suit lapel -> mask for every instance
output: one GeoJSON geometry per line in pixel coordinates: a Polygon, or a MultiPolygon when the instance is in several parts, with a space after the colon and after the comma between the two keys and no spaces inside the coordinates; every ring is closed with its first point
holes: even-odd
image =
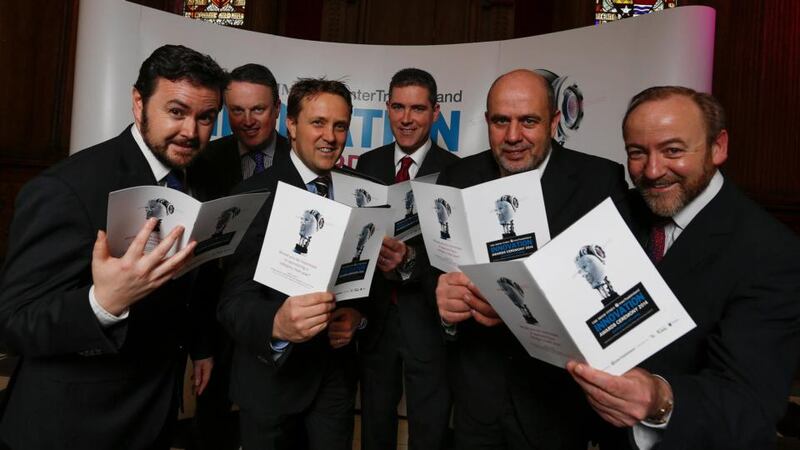
{"type": "Polygon", "coordinates": [[[574,194],[577,188],[577,184],[575,181],[576,172],[574,167],[565,161],[566,157],[564,150],[557,144],[553,141],[551,149],[551,155],[544,173],[541,178],[541,183],[545,204],[547,217],[551,235],[553,236],[570,224],[561,224],[558,219],[564,215],[559,213],[565,210],[570,199],[574,194]]]}
{"type": "Polygon", "coordinates": [[[158,182],[155,178],[149,165],[145,157],[131,134],[131,125],[117,137],[112,145],[117,146],[120,151],[120,165],[119,170],[121,187],[126,187],[144,185],[154,185],[158,182]]]}
{"type": "Polygon", "coordinates": [[[718,253],[728,244],[731,234],[735,228],[735,216],[730,212],[734,210],[731,204],[732,192],[729,184],[726,180],[723,187],[714,199],[702,209],[683,231],[666,253],[658,266],[659,271],[666,276],[672,277],[676,275],[695,271],[703,267],[705,262],[715,258],[718,253]]]}
{"type": "Polygon", "coordinates": [[[432,145],[428,152],[419,169],[416,176],[419,177],[431,174],[441,170],[442,164],[440,151],[444,151],[433,141],[432,145]]]}

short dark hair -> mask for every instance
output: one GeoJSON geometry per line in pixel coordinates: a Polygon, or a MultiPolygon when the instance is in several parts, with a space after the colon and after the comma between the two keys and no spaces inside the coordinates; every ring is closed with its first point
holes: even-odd
{"type": "Polygon", "coordinates": [[[343,82],[335,80],[329,80],[322,78],[299,78],[292,86],[289,93],[287,105],[287,118],[296,120],[302,108],[302,100],[305,98],[312,98],[322,93],[327,93],[340,96],[344,99],[348,107],[348,114],[352,116],[352,96],[351,92],[343,82]]]}
{"type": "Polygon", "coordinates": [[[142,64],[134,87],[140,94],[145,105],[155,89],[158,78],[164,78],[173,82],[185,79],[195,85],[217,90],[220,94],[219,108],[222,106],[222,93],[227,81],[227,74],[210,56],[202,54],[192,49],[179,45],[165,45],[155,50],[142,64]]]}
{"type": "Polygon", "coordinates": [[[397,87],[416,86],[422,87],[428,90],[428,98],[432,107],[437,104],[437,85],[435,80],[429,72],[416,68],[405,68],[394,74],[389,85],[389,91],[390,97],[393,88],[397,87]]]}
{"type": "Polygon", "coordinates": [[[231,71],[228,82],[228,87],[232,81],[245,82],[262,85],[268,87],[272,92],[274,104],[278,104],[280,102],[277,82],[271,71],[266,67],[262,65],[254,63],[249,63],[238,67],[231,71]]]}
{"type": "Polygon", "coordinates": [[[630,115],[636,108],[647,102],[663,100],[673,96],[683,96],[693,101],[700,110],[703,118],[706,131],[706,141],[708,146],[712,145],[721,132],[726,128],[726,117],[724,109],[717,99],[710,94],[706,93],[698,92],[691,88],[680,86],[654,86],[646,89],[635,95],[631,100],[625,113],[622,124],[623,135],[625,130],[625,126],[630,115]]]}

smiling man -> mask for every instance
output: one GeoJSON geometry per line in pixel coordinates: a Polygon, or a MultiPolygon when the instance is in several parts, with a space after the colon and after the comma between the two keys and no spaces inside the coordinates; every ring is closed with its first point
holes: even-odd
{"type": "Polygon", "coordinates": [[[623,136],[628,157],[628,170],[637,189],[631,195],[632,227],[673,292],[696,323],[697,327],[622,376],[614,376],[573,361],[568,364],[568,369],[606,425],[601,441],[601,448],[628,449],[631,435],[639,449],[758,449],[775,447],[776,422],[781,418],[796,367],[800,337],[800,262],[800,239],[748,199],[718,169],[728,158],[728,138],[723,107],[710,95],[682,87],[668,86],[650,88],[633,97],[623,120],[623,136]]]}
{"type": "MultiPolygon", "coordinates": [[[[435,450],[442,447],[450,413],[449,387],[446,382],[445,346],[433,300],[425,297],[425,292],[431,293],[434,284],[423,242],[421,236],[405,242],[385,236],[370,298],[370,325],[365,331],[360,347],[362,426],[362,448],[366,450],[396,448],[397,424],[397,407],[405,385],[409,427],[409,448],[435,450]]],[[[396,72],[389,84],[389,99],[386,104],[389,119],[395,142],[365,153],[358,160],[357,171],[378,178],[388,185],[439,171],[459,160],[455,155],[439,147],[431,138],[431,129],[439,114],[436,82],[428,72],[413,67],[396,72]]]]}
{"type": "Polygon", "coordinates": [[[201,157],[199,163],[219,178],[219,182],[229,190],[243,180],[270,167],[276,160],[288,157],[290,148],[288,140],[277,132],[276,125],[281,106],[276,79],[268,68],[258,64],[251,63],[235,68],[230,74],[229,80],[224,92],[224,99],[232,134],[212,141],[207,150],[201,157]]]}
{"type": "Polygon", "coordinates": [[[196,176],[189,167],[208,142],[220,105],[226,74],[211,58],[181,46],[167,45],[155,50],[143,63],[132,93],[134,123],[115,138],[75,154],[28,183],[18,195],[0,291],[0,335],[11,350],[22,357],[7,394],[7,405],[0,424],[0,438],[13,449],[29,449],[168,449],[177,415],[187,348],[194,362],[197,392],[203,391],[212,367],[204,332],[213,322],[213,315],[202,316],[204,309],[191,294],[193,275],[170,280],[191,254],[194,243],[167,259],[166,253],[183,231],[178,227],[148,255],[144,253],[145,245],[158,220],[152,218],[145,223],[125,254],[118,259],[109,254],[105,232],[108,196],[111,191],[141,185],[164,185],[187,190],[202,200],[209,181],[196,176]]]}
{"type": "MultiPolygon", "coordinates": [[[[460,272],[443,274],[438,281],[436,298],[440,315],[457,341],[453,369],[454,414],[456,449],[586,449],[588,436],[583,424],[585,415],[590,412],[579,391],[564,370],[531,358],[466,276],[460,272]]],[[[540,75],[528,70],[516,70],[498,77],[489,90],[485,115],[491,149],[463,159],[441,173],[438,183],[463,188],[502,177],[535,169],[542,171],[541,182],[550,234],[556,236],[608,196],[621,197],[626,189],[622,166],[611,161],[562,148],[553,139],[559,118],[550,84],[540,75]]]]}
{"type": "MultiPolygon", "coordinates": [[[[362,313],[348,305],[337,308],[332,292],[321,292],[289,297],[254,281],[253,277],[269,220],[289,220],[271,209],[275,198],[271,197],[256,217],[234,256],[230,259],[217,316],[235,341],[231,390],[232,399],[239,405],[242,443],[243,449],[295,449],[299,448],[351,450],[354,410],[355,382],[353,371],[355,345],[350,345],[357,327],[362,324],[362,313]]],[[[344,149],[352,111],[351,93],[343,83],[324,79],[301,79],[291,87],[287,107],[287,127],[292,149],[290,157],[276,163],[267,170],[244,181],[236,191],[264,190],[275,193],[278,180],[333,199],[330,173],[344,149]]]]}

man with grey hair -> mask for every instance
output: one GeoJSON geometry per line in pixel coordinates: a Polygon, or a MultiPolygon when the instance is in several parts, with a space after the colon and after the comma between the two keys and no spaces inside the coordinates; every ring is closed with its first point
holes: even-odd
{"type": "MultiPolygon", "coordinates": [[[[579,390],[563,370],[531,358],[466,275],[459,271],[440,276],[436,290],[438,309],[447,330],[456,339],[453,372],[455,403],[456,446],[460,449],[585,449],[588,439],[583,420],[590,411],[579,390]]],[[[621,197],[626,189],[622,166],[610,161],[563,148],[553,140],[560,115],[554,103],[551,85],[540,75],[530,70],[515,70],[499,77],[490,88],[487,98],[486,120],[491,149],[463,159],[441,173],[438,183],[463,188],[502,177],[539,168],[550,234],[555,236],[607,197],[621,197]]]]}

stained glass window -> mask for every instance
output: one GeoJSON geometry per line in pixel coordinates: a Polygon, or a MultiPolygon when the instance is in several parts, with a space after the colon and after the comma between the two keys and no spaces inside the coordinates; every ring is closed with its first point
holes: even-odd
{"type": "Polygon", "coordinates": [[[206,21],[222,25],[240,27],[244,25],[245,9],[246,0],[184,0],[184,16],[192,18],[206,21]]]}
{"type": "Polygon", "coordinates": [[[677,6],[678,0],[595,0],[595,24],[606,23],[621,19],[650,13],[668,8],[673,8],[677,6]]]}

